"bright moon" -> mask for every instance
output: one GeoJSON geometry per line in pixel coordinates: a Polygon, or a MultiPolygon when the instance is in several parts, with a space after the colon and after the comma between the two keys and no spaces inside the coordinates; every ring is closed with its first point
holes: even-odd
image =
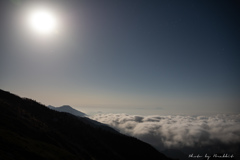
{"type": "Polygon", "coordinates": [[[55,33],[57,28],[57,20],[54,14],[51,12],[47,10],[36,10],[29,14],[29,22],[31,29],[40,34],[47,35],[55,33]]]}

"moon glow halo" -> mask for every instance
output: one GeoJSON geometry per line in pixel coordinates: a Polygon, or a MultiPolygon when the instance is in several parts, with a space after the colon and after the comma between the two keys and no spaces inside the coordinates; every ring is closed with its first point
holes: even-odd
{"type": "Polygon", "coordinates": [[[56,33],[57,25],[57,19],[55,15],[50,11],[49,10],[39,9],[41,10],[36,10],[29,13],[28,21],[31,29],[32,30],[37,33],[43,35],[47,35],[56,33]]]}

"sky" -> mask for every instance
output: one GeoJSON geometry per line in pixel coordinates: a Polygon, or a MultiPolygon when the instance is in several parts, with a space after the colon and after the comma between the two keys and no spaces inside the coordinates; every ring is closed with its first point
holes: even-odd
{"type": "Polygon", "coordinates": [[[156,114],[188,114],[240,113],[240,32],[240,3],[236,0],[227,1],[219,0],[207,1],[197,0],[193,1],[189,0],[178,1],[168,0],[157,1],[137,0],[48,0],[6,0],[1,2],[0,57],[0,88],[22,96],[34,99],[46,105],[60,106],[66,104],[85,112],[90,113],[105,112],[149,115],[156,114]],[[56,15],[58,26],[52,35],[40,35],[32,31],[26,21],[29,11],[41,7],[46,8],[56,15]]]}

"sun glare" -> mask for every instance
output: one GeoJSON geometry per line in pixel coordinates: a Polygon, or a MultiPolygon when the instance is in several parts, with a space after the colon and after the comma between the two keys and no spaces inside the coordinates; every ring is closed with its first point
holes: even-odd
{"type": "Polygon", "coordinates": [[[30,13],[29,16],[29,22],[31,29],[37,33],[45,35],[52,34],[56,32],[57,26],[57,20],[54,14],[51,12],[47,10],[43,10],[44,9],[40,10],[36,10],[30,13]]]}

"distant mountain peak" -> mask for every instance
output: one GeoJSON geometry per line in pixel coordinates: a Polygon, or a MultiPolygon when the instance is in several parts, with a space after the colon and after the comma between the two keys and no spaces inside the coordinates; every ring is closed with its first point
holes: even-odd
{"type": "Polygon", "coordinates": [[[83,117],[88,116],[86,114],[75,109],[68,105],[64,105],[59,107],[56,107],[49,105],[48,108],[61,112],[66,112],[72,114],[76,116],[83,117]]]}
{"type": "Polygon", "coordinates": [[[71,108],[73,108],[71,106],[67,105],[63,105],[59,107],[71,108]]]}

